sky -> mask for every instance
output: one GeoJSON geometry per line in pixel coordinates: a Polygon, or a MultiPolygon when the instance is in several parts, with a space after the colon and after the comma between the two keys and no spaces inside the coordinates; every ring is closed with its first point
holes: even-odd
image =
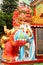
{"type": "Polygon", "coordinates": [[[2,2],[2,0],[0,0],[0,5],[2,2]]]}

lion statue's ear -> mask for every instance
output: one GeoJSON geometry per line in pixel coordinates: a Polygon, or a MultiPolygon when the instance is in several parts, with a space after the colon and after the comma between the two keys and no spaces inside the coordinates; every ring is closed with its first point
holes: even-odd
{"type": "Polygon", "coordinates": [[[10,35],[11,34],[11,30],[10,30],[6,28],[8,27],[4,26],[4,30],[5,34],[10,35]]]}
{"type": "Polygon", "coordinates": [[[8,27],[4,26],[4,32],[7,33],[7,28],[8,27]]]}

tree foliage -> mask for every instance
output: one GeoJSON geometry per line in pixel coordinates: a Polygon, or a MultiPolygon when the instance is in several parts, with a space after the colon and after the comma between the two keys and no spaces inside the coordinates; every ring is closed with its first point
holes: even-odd
{"type": "Polygon", "coordinates": [[[0,36],[3,32],[3,26],[6,25],[4,13],[2,12],[0,12],[0,36]]]}
{"type": "Polygon", "coordinates": [[[8,28],[12,28],[12,15],[13,11],[17,8],[17,4],[18,0],[3,0],[3,3],[1,7],[2,11],[0,11],[0,36],[2,32],[3,34],[4,30],[4,25],[8,26],[6,27],[8,28]]]}
{"type": "Polygon", "coordinates": [[[12,13],[14,10],[15,9],[17,8],[17,0],[3,0],[2,8],[3,12],[10,13],[12,13]]]}

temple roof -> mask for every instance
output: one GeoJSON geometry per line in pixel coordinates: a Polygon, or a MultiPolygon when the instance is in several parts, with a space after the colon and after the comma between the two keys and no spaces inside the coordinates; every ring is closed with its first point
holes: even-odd
{"type": "Polygon", "coordinates": [[[42,2],[43,0],[35,0],[31,2],[30,5],[30,6],[34,6],[42,2]]]}
{"type": "Polygon", "coordinates": [[[31,23],[30,21],[31,26],[36,27],[43,27],[43,17],[34,16],[32,19],[31,23]]]}

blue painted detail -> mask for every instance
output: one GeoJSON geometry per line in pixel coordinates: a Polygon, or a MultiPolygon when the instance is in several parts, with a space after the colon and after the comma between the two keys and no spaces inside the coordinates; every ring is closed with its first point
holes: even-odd
{"type": "Polygon", "coordinates": [[[24,50],[24,46],[23,45],[20,49],[20,58],[18,59],[22,60],[24,57],[24,52],[25,54],[24,50]]]}

